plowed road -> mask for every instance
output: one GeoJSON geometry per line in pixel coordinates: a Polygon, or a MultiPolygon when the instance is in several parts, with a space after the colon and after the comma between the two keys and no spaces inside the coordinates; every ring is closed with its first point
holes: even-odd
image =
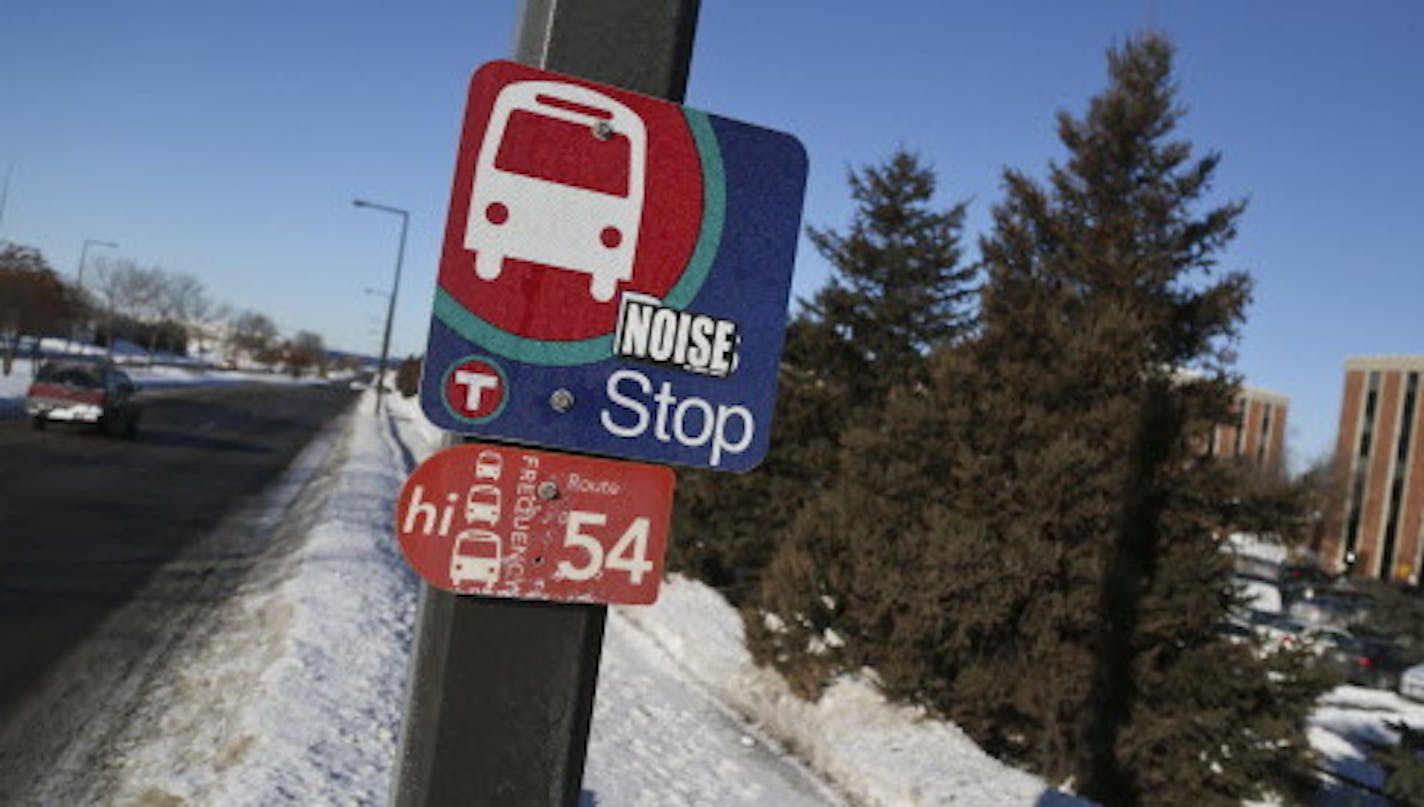
{"type": "Polygon", "coordinates": [[[194,541],[211,531],[228,512],[275,477],[318,430],[345,411],[354,393],[336,386],[249,385],[171,390],[147,395],[138,436],[128,441],[76,428],[54,426],[37,433],[26,419],[0,421],[0,727],[5,724],[68,651],[84,641],[110,612],[128,602],[158,570],[194,541]]]}

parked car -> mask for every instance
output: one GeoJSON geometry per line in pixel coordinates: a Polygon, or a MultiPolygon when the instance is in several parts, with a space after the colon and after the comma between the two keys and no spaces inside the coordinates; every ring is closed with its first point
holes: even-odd
{"type": "Polygon", "coordinates": [[[91,359],[51,359],[41,365],[28,390],[25,408],[35,428],[42,431],[51,422],[90,424],[107,433],[130,437],[135,436],[141,412],[134,399],[138,388],[129,377],[108,361],[91,359]]]}
{"type": "Polygon", "coordinates": [[[1307,583],[1323,583],[1329,581],[1329,576],[1312,562],[1291,562],[1282,565],[1280,569],[1280,579],[1282,583],[1300,582],[1307,583]]]}
{"type": "Polygon", "coordinates": [[[1323,590],[1318,589],[1289,603],[1286,613],[1312,625],[1329,625],[1348,628],[1360,622],[1365,616],[1370,606],[1368,597],[1357,591],[1339,586],[1323,590]]]}
{"type": "Polygon", "coordinates": [[[1347,682],[1363,686],[1393,690],[1402,686],[1403,665],[1399,646],[1386,640],[1354,636],[1338,631],[1329,631],[1319,635],[1318,640],[1322,649],[1321,658],[1340,672],[1347,682]]]}

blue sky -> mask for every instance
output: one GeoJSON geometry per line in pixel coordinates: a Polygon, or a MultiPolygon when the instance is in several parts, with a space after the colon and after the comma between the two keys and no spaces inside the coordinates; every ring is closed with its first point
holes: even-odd
{"type": "MultiPolygon", "coordinates": [[[[969,3],[703,0],[687,100],[691,106],[792,133],[805,142],[811,163],[805,221],[839,227],[850,214],[844,174],[903,145],[921,153],[939,172],[943,204],[970,199],[970,241],[987,226],[1005,166],[1041,175],[1049,160],[1064,157],[1053,130],[1056,111],[1080,112],[1105,82],[1104,49],[1153,22],[1176,42],[1187,138],[1225,155],[1215,183],[1220,200],[1247,197],[1251,204],[1223,265],[1250,271],[1258,281],[1238,364],[1249,382],[1292,397],[1290,440],[1299,461],[1322,455],[1333,441],[1346,355],[1424,352],[1419,313],[1424,306],[1424,274],[1415,244],[1424,224],[1424,6],[1412,3],[1118,1],[969,3]]],[[[0,171],[13,170],[0,238],[38,246],[60,272],[74,273],[84,238],[118,241],[120,256],[198,275],[222,301],[270,313],[284,331],[316,330],[337,348],[378,350],[385,301],[362,290],[390,286],[399,219],[349,205],[357,195],[413,212],[393,344],[396,354],[422,352],[466,82],[477,65],[509,54],[520,6],[513,0],[414,2],[95,2],[13,3],[0,13],[0,171]]],[[[807,296],[825,280],[828,267],[802,239],[795,292],[807,296]]]]}

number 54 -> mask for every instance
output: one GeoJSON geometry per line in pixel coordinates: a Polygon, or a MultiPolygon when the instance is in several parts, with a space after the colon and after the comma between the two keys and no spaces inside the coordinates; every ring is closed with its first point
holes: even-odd
{"type": "Polygon", "coordinates": [[[636,517],[606,554],[602,543],[595,537],[583,531],[584,527],[604,527],[607,522],[607,514],[575,510],[569,512],[563,546],[581,549],[586,556],[586,563],[579,566],[562,559],[556,569],[566,580],[581,581],[591,579],[605,569],[627,572],[633,585],[640,585],[644,575],[653,568],[653,562],[647,559],[647,546],[650,523],[647,517],[636,517]]]}

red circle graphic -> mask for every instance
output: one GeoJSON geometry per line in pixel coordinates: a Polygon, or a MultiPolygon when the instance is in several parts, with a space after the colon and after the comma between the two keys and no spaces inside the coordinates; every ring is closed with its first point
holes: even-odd
{"type": "MultiPolygon", "coordinates": [[[[499,115],[494,156],[479,160],[497,100],[505,88],[523,81],[552,81],[548,74],[505,61],[482,67],[472,82],[442,254],[439,285],[461,305],[487,323],[510,334],[536,340],[573,342],[614,332],[621,293],[631,291],[662,298],[674,287],[687,267],[698,238],[703,214],[703,176],[695,142],[679,106],[668,102],[562,76],[558,83],[589,89],[633,112],[642,122],[646,139],[642,204],[635,233],[611,221],[595,222],[586,246],[591,260],[602,260],[636,236],[631,278],[619,279],[611,296],[593,294],[589,272],[528,261],[510,253],[482,278],[476,273],[476,251],[465,247],[477,165],[505,166],[497,173],[557,177],[590,194],[616,188],[630,200],[640,174],[631,157],[597,166],[600,155],[637,153],[628,136],[558,120],[556,112],[542,117],[526,108],[499,115]]],[[[518,204],[487,199],[474,201],[490,224],[525,227],[528,215],[540,214],[539,203],[521,199],[518,204]]],[[[567,224],[552,220],[538,225],[557,228],[567,224]]],[[[617,192],[602,195],[617,201],[617,192]]],[[[579,107],[556,98],[558,104],[579,107]]]]}

